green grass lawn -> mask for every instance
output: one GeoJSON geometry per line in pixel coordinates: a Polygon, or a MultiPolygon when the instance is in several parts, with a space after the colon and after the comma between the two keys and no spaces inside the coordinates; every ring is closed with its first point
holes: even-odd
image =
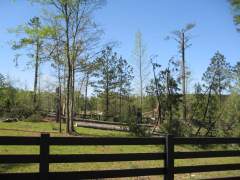
{"type": "MultiPolygon", "coordinates": [[[[163,146],[50,146],[50,154],[73,154],[96,153],[130,153],[137,152],[141,153],[146,152],[163,152],[163,146]]],[[[58,128],[58,124],[51,122],[22,122],[6,123],[0,122],[0,136],[39,136],[41,132],[49,132],[53,136],[69,136],[64,133],[60,134],[58,128]]],[[[50,171],[75,171],[88,170],[111,169],[143,168],[148,167],[163,167],[163,161],[141,161],[135,162],[131,162],[124,162],[102,163],[75,163],[53,164],[50,165],[50,171]]],[[[199,159],[175,160],[175,166],[194,165],[237,163],[240,163],[240,157],[235,158],[211,158],[199,159]]],[[[76,128],[76,130],[80,136],[115,137],[130,137],[131,135],[125,132],[112,131],[100,130],[88,128],[76,128]]],[[[222,172],[200,173],[177,175],[175,179],[194,179],[227,176],[240,176],[240,171],[229,171],[227,172],[222,172]]],[[[0,154],[39,154],[39,147],[35,146],[0,146],[0,154]]],[[[38,172],[38,164],[0,164],[0,173],[7,172],[38,172]]],[[[175,151],[209,150],[209,148],[201,149],[197,147],[183,146],[175,146],[175,151]]],[[[159,177],[150,177],[150,179],[159,179],[159,177]]],[[[222,147],[217,147],[218,149],[222,149],[222,147]]]]}

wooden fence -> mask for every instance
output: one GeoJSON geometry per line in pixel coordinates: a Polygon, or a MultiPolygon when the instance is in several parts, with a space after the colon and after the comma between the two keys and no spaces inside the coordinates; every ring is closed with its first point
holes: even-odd
{"type": "MultiPolygon", "coordinates": [[[[40,155],[0,155],[0,164],[23,163],[39,163],[39,173],[0,173],[0,180],[13,180],[22,179],[26,180],[30,179],[51,180],[65,180],[86,179],[109,178],[131,177],[140,176],[163,175],[165,180],[174,180],[174,174],[188,173],[217,171],[240,170],[240,162],[236,164],[207,165],[187,166],[174,167],[174,159],[208,158],[217,157],[240,157],[240,150],[219,151],[185,152],[174,152],[174,145],[181,145],[185,144],[190,145],[205,144],[240,144],[240,138],[176,138],[170,135],[165,137],[147,138],[106,138],[84,137],[50,137],[49,134],[42,134],[41,137],[0,137],[0,145],[40,145],[40,155]],[[59,155],[50,154],[49,150],[51,145],[63,146],[82,145],[80,146],[89,145],[161,145],[165,146],[165,151],[161,153],[133,153],[111,154],[75,154],[67,155],[63,154],[59,155]],[[154,168],[132,169],[109,170],[66,172],[49,172],[49,163],[69,163],[102,162],[127,161],[141,161],[143,160],[164,160],[164,167],[154,168]]],[[[227,178],[220,178],[223,179],[240,179],[240,177],[229,177],[227,178]]]]}

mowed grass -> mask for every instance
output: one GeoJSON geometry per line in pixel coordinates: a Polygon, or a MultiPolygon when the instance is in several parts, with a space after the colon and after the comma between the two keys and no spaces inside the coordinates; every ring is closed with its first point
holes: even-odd
{"type": "MultiPolygon", "coordinates": [[[[116,153],[132,153],[136,152],[140,153],[153,152],[163,152],[163,146],[50,146],[50,154],[91,154],[97,153],[101,154],[116,153]]],[[[65,132],[65,125],[63,125],[63,133],[59,133],[59,125],[53,122],[23,122],[6,123],[0,122],[0,136],[39,136],[43,132],[49,132],[51,136],[68,136],[65,132]]],[[[120,162],[98,163],[73,163],[51,164],[50,167],[50,171],[76,171],[89,170],[112,169],[127,169],[136,168],[159,167],[163,167],[163,161],[131,161],[129,162],[120,162]]],[[[191,166],[198,165],[217,164],[240,163],[240,157],[236,157],[232,158],[205,158],[199,159],[175,160],[175,166],[191,166]]],[[[79,136],[104,137],[131,137],[132,135],[125,132],[101,130],[86,128],[76,128],[76,130],[79,134],[79,136]]],[[[240,176],[240,171],[229,171],[225,172],[197,173],[178,175],[177,174],[176,179],[192,179],[209,178],[225,176],[240,176]]],[[[38,164],[0,164],[0,173],[21,172],[38,172],[38,164]]],[[[39,154],[39,146],[0,146],[0,154],[39,154]]],[[[177,146],[174,151],[194,151],[198,150],[201,151],[206,150],[223,149],[227,148],[230,149],[234,149],[238,147],[214,147],[203,148],[187,146],[177,146]]],[[[159,177],[148,177],[145,179],[159,179],[159,177]]]]}

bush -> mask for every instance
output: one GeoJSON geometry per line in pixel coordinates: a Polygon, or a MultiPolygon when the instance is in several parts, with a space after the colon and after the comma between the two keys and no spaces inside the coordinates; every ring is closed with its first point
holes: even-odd
{"type": "Polygon", "coordinates": [[[140,126],[135,123],[132,123],[128,125],[130,133],[135,134],[133,135],[147,137],[151,135],[149,129],[145,126],[140,126]]]}
{"type": "Polygon", "coordinates": [[[31,122],[38,122],[42,121],[43,117],[40,113],[35,113],[37,114],[33,114],[26,119],[26,121],[31,122]]]}
{"type": "Polygon", "coordinates": [[[137,136],[142,136],[144,137],[149,136],[151,135],[148,127],[145,126],[141,126],[136,123],[136,116],[132,115],[130,115],[127,119],[127,121],[125,122],[127,122],[130,133],[131,133],[137,136]]]}
{"type": "Polygon", "coordinates": [[[162,131],[167,134],[171,134],[175,136],[187,136],[189,133],[188,129],[189,131],[189,129],[185,127],[185,125],[179,120],[172,120],[172,122],[168,122],[161,125],[161,131],[162,131]]]}
{"type": "Polygon", "coordinates": [[[27,106],[19,106],[11,108],[11,110],[9,114],[9,117],[21,119],[24,119],[30,117],[33,113],[33,109],[31,107],[27,106]]]}

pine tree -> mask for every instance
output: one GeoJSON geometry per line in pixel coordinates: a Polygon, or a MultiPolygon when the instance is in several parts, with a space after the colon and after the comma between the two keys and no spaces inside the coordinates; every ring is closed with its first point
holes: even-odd
{"type": "Polygon", "coordinates": [[[121,57],[119,59],[118,57],[117,67],[117,71],[118,85],[117,90],[118,88],[119,102],[119,115],[121,120],[123,116],[122,112],[123,106],[123,101],[124,97],[125,99],[130,95],[131,87],[131,82],[133,78],[134,78],[132,74],[133,74],[133,68],[128,64],[126,60],[121,57]]]}
{"type": "Polygon", "coordinates": [[[97,71],[93,74],[97,79],[94,84],[95,92],[99,93],[97,94],[99,95],[103,95],[105,103],[104,104],[104,113],[107,118],[109,117],[110,113],[110,96],[113,91],[117,86],[118,82],[117,75],[117,53],[114,53],[110,47],[108,47],[104,50],[103,50],[101,55],[96,61],[97,71]]]}
{"type": "MultiPolygon", "coordinates": [[[[33,102],[35,111],[38,107],[37,100],[37,93],[39,76],[39,72],[40,64],[43,62],[44,58],[44,39],[50,35],[51,34],[51,30],[49,27],[45,26],[42,25],[39,17],[33,17],[28,23],[22,26],[18,26],[16,29],[9,31],[17,34],[22,33],[25,37],[20,39],[19,41],[14,41],[12,48],[15,50],[30,47],[34,50],[32,52],[28,53],[28,56],[33,59],[33,62],[30,62],[30,64],[33,64],[34,70],[34,87],[33,102]]],[[[18,64],[17,61],[16,64],[18,64]]]]}
{"type": "Polygon", "coordinates": [[[211,59],[210,65],[208,67],[206,71],[203,75],[202,79],[205,83],[207,86],[211,85],[213,91],[219,98],[219,104],[221,108],[222,102],[222,93],[225,91],[229,90],[231,83],[231,68],[229,63],[227,62],[226,61],[226,57],[225,59],[224,55],[219,52],[216,52],[214,56],[211,59]]]}

